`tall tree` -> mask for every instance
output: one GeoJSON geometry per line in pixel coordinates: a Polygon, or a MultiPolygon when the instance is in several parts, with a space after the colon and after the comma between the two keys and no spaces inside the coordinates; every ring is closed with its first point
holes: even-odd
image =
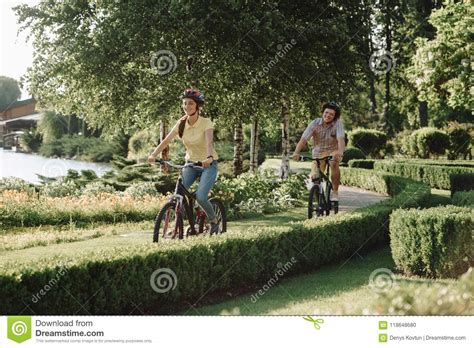
{"type": "Polygon", "coordinates": [[[10,106],[14,102],[18,100],[21,96],[21,92],[18,83],[15,79],[8,77],[4,76],[0,76],[0,112],[4,110],[10,106]]]}

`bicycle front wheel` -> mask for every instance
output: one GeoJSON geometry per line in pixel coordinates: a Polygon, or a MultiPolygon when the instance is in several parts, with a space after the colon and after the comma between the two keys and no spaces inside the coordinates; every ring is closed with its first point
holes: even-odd
{"type": "MultiPolygon", "coordinates": [[[[210,202],[214,210],[219,227],[219,233],[225,233],[227,229],[227,222],[225,208],[223,203],[220,199],[216,198],[210,198],[210,202]]],[[[199,224],[199,234],[204,233],[210,233],[210,222],[207,215],[205,219],[200,219],[199,224]]]]}
{"type": "Polygon", "coordinates": [[[154,227],[153,236],[153,242],[158,242],[159,236],[166,239],[174,239],[176,238],[183,239],[183,222],[182,215],[176,212],[176,202],[167,202],[162,208],[156,218],[154,227]]]}
{"type": "Polygon", "coordinates": [[[314,184],[310,190],[308,198],[308,219],[312,219],[314,215],[318,216],[320,215],[319,206],[319,202],[320,196],[319,194],[320,188],[319,184],[314,184]]]}

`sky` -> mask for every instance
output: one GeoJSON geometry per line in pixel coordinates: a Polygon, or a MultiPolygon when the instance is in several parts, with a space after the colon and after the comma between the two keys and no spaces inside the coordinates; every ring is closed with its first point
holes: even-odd
{"type": "MultiPolygon", "coordinates": [[[[0,75],[11,77],[19,81],[20,77],[26,73],[27,67],[32,64],[33,52],[32,41],[26,43],[26,33],[22,32],[19,36],[17,33],[19,27],[15,14],[11,8],[21,4],[35,5],[41,0],[0,0],[0,75]]],[[[28,93],[25,88],[22,92],[21,100],[29,98],[28,93]]]]}

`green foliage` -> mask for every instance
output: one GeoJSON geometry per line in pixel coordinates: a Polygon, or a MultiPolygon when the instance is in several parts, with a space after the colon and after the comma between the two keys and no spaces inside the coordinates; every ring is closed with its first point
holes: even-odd
{"type": "Polygon", "coordinates": [[[433,188],[448,190],[452,189],[452,185],[450,176],[455,174],[468,173],[474,173],[474,168],[438,165],[418,164],[416,162],[378,161],[374,165],[375,170],[391,173],[415,180],[424,182],[428,184],[433,188]]]}
{"type": "Polygon", "coordinates": [[[452,202],[454,205],[461,206],[474,206],[474,191],[472,190],[470,191],[459,191],[454,193],[452,198],[452,202]]]}
{"type": "Polygon", "coordinates": [[[78,189],[74,182],[68,180],[62,177],[57,178],[59,179],[44,184],[40,189],[40,194],[49,197],[60,197],[75,196],[79,194],[78,189]]]}
{"type": "Polygon", "coordinates": [[[0,112],[5,109],[21,97],[21,91],[19,87],[18,83],[15,79],[8,77],[4,76],[0,76],[0,112]]]}
{"type": "Polygon", "coordinates": [[[19,139],[19,143],[21,147],[24,151],[31,152],[38,152],[39,149],[42,143],[42,138],[41,134],[37,131],[37,128],[34,128],[28,131],[27,131],[21,135],[19,139]]]}
{"type": "Polygon", "coordinates": [[[405,273],[433,277],[455,277],[465,272],[472,264],[473,257],[472,232],[474,228],[473,209],[451,206],[426,209],[424,210],[416,209],[406,210],[402,209],[395,211],[390,218],[390,235],[392,255],[397,267],[405,273]]]}
{"type": "Polygon", "coordinates": [[[349,144],[360,149],[365,155],[379,158],[381,150],[385,149],[387,141],[387,135],[383,132],[372,129],[356,128],[348,133],[349,144]]]}
{"type": "Polygon", "coordinates": [[[142,182],[140,183],[134,183],[128,187],[125,191],[125,194],[129,195],[135,198],[137,198],[142,197],[146,195],[150,195],[154,196],[158,195],[158,190],[157,192],[156,184],[151,182],[142,182]]]}
{"type": "Polygon", "coordinates": [[[443,155],[449,147],[449,137],[446,133],[435,128],[429,127],[424,127],[413,132],[410,138],[410,144],[412,151],[417,156],[421,158],[427,158],[431,155],[443,155]]]}
{"type": "MultiPolygon", "coordinates": [[[[61,279],[61,287],[54,287],[49,294],[31,305],[35,313],[48,314],[77,312],[77,303],[70,300],[70,293],[77,294],[77,300],[82,302],[90,314],[118,314],[129,313],[133,308],[128,299],[139,291],[143,309],[148,313],[176,313],[184,299],[192,302],[202,297],[202,292],[212,288],[211,294],[260,283],[267,280],[274,274],[277,263],[285,263],[295,258],[288,274],[302,273],[317,269],[322,265],[348,258],[356,252],[362,253],[380,245],[388,243],[388,227],[386,223],[392,210],[402,205],[417,206],[422,202],[428,189],[426,185],[401,178],[379,174],[379,179],[386,182],[386,188],[394,193],[398,188],[404,197],[386,201],[348,213],[330,216],[320,220],[310,220],[285,227],[257,228],[240,233],[225,234],[217,238],[198,238],[185,240],[180,243],[166,243],[158,245],[145,245],[78,254],[70,258],[52,259],[14,265],[6,264],[0,266],[0,297],[5,300],[0,302],[0,313],[17,313],[24,308],[23,302],[29,300],[39,284],[43,284],[63,267],[66,271],[61,279]],[[178,280],[176,289],[157,295],[150,286],[150,275],[159,268],[171,268],[178,280]],[[208,270],[198,277],[194,276],[194,269],[208,270]],[[94,294],[94,301],[86,301],[94,294]],[[366,227],[377,226],[375,231],[366,227]],[[300,256],[303,249],[305,256],[300,256]]],[[[373,175],[373,171],[344,168],[349,171],[373,175]]]]}
{"type": "Polygon", "coordinates": [[[420,38],[416,41],[417,47],[416,53],[412,60],[413,64],[409,71],[409,78],[418,91],[421,100],[426,100],[434,106],[444,100],[451,108],[459,108],[472,109],[471,83],[470,78],[472,70],[472,36],[470,31],[465,29],[473,25],[473,13],[471,1],[466,0],[446,2],[442,8],[432,12],[429,21],[436,29],[436,36],[431,40],[424,38],[420,38]]]}
{"type": "Polygon", "coordinates": [[[453,194],[454,192],[461,191],[465,191],[474,190],[474,170],[470,171],[472,172],[466,173],[454,173],[450,175],[450,183],[451,193],[453,194]]]}
{"type": "Polygon", "coordinates": [[[116,192],[114,188],[112,186],[103,184],[102,182],[91,182],[87,184],[86,184],[84,188],[82,190],[82,194],[86,196],[91,196],[93,197],[101,194],[102,193],[108,193],[112,194],[116,192]]]}
{"type": "Polygon", "coordinates": [[[342,162],[344,163],[348,163],[350,160],[355,159],[364,159],[367,157],[366,156],[359,148],[353,147],[347,147],[344,152],[342,162]]]}
{"type": "Polygon", "coordinates": [[[55,139],[49,142],[44,142],[39,149],[39,153],[44,156],[49,157],[57,156],[58,157],[73,157],[77,159],[96,162],[109,162],[118,151],[119,153],[119,145],[116,143],[110,143],[100,138],[92,137],[85,137],[78,135],[66,135],[58,139],[55,139]]]}
{"type": "Polygon", "coordinates": [[[349,167],[356,168],[373,169],[374,167],[375,160],[371,159],[353,159],[355,160],[350,160],[348,163],[349,167]]]}
{"type": "Polygon", "coordinates": [[[151,130],[140,130],[131,137],[129,141],[129,150],[132,155],[136,158],[146,158],[153,150],[157,145],[159,141],[159,132],[155,132],[151,130]]]}
{"type": "Polygon", "coordinates": [[[23,192],[29,192],[34,191],[34,186],[26,181],[22,179],[14,177],[9,177],[5,178],[0,178],[0,192],[6,191],[9,190],[23,192]]]}
{"type": "Polygon", "coordinates": [[[472,301],[474,294],[474,271],[471,267],[457,282],[449,284],[436,283],[434,284],[421,284],[417,281],[409,282],[399,282],[388,291],[381,293],[377,301],[370,306],[369,313],[363,314],[386,315],[396,315],[403,316],[408,315],[417,316],[424,315],[429,316],[452,315],[474,315],[474,301],[472,301]]]}
{"type": "Polygon", "coordinates": [[[460,157],[465,159],[471,155],[472,142],[472,138],[471,133],[473,131],[473,127],[470,125],[460,124],[457,122],[451,122],[445,130],[449,137],[449,141],[448,156],[449,159],[456,159],[460,157]]]}

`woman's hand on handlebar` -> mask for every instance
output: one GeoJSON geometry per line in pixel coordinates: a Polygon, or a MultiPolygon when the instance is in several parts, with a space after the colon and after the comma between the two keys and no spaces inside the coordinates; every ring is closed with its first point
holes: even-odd
{"type": "Polygon", "coordinates": [[[150,154],[148,158],[148,161],[150,165],[155,165],[156,163],[157,156],[156,156],[152,154],[150,154]]]}

